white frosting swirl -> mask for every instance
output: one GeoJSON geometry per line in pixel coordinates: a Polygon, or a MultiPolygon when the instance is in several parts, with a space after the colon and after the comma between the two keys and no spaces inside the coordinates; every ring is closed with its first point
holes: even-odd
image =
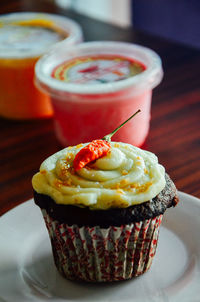
{"type": "Polygon", "coordinates": [[[156,156],[152,153],[124,143],[119,143],[111,142],[111,151],[105,156],[99,159],[94,163],[86,166],[76,172],[73,170],[73,160],[75,156],[85,144],[67,148],[62,150],[48,158],[43,162],[40,168],[40,172],[34,175],[32,182],[35,190],[39,193],[45,194],[53,198],[57,204],[70,204],[80,206],[87,206],[93,209],[106,209],[116,207],[122,208],[145,202],[155,197],[165,186],[165,168],[159,164],[156,156]]]}

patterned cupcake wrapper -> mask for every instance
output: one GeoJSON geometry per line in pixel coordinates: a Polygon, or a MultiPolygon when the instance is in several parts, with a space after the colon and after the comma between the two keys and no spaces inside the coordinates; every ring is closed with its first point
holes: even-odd
{"type": "Polygon", "coordinates": [[[123,225],[120,227],[111,227],[104,229],[97,226],[93,227],[79,227],[76,225],[69,226],[54,220],[47,214],[46,210],[42,210],[44,218],[49,234],[51,241],[55,264],[59,272],[66,278],[72,280],[83,280],[91,282],[105,282],[129,279],[143,273],[149,269],[156,251],[159,229],[163,214],[152,219],[134,223],[129,225],[123,225]]]}

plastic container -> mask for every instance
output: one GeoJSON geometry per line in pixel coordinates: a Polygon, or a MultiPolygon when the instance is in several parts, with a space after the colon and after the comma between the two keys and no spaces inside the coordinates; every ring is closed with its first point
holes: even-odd
{"type": "Polygon", "coordinates": [[[113,141],[121,141],[138,146],[142,145],[149,131],[150,113],[152,93],[152,89],[160,83],[163,74],[160,57],[150,49],[141,46],[128,43],[112,42],[100,41],[102,42],[87,42],[68,49],[65,42],[60,43],[55,49],[44,56],[36,63],[36,84],[39,89],[49,94],[54,108],[55,128],[56,134],[61,144],[65,146],[77,144],[81,142],[86,142],[102,137],[111,132],[137,110],[141,108],[141,113],[119,130],[112,138],[113,141]],[[139,73],[133,76],[134,64],[139,68],[139,73]]]}
{"type": "Polygon", "coordinates": [[[37,90],[33,82],[35,64],[39,57],[49,50],[54,45],[60,41],[65,40],[66,46],[77,43],[82,42],[82,32],[80,27],[77,23],[62,16],[43,13],[13,13],[0,16],[0,116],[17,119],[24,119],[46,117],[52,116],[53,113],[51,103],[47,95],[37,90]]]}

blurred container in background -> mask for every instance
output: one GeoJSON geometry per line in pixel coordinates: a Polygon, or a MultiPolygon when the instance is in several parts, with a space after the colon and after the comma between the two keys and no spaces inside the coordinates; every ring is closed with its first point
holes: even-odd
{"type": "Polygon", "coordinates": [[[64,40],[56,46],[53,50],[42,57],[36,64],[36,85],[43,91],[50,95],[54,111],[55,126],[56,134],[62,145],[75,145],[81,142],[87,142],[97,138],[101,138],[111,132],[137,110],[141,108],[141,113],[137,115],[134,119],[130,121],[113,136],[113,140],[120,141],[138,146],[142,145],[148,133],[149,129],[152,89],[160,83],[163,75],[161,61],[158,55],[150,49],[141,46],[128,43],[114,42],[104,42],[106,41],[81,43],[75,47],[68,48],[64,40]]]}
{"type": "Polygon", "coordinates": [[[49,97],[36,89],[33,82],[34,74],[34,66],[39,57],[61,40],[66,40],[66,46],[78,43],[82,41],[82,31],[79,25],[75,22],[63,16],[44,13],[32,13],[27,12],[23,13],[13,13],[0,16],[0,115],[6,118],[21,119],[39,118],[52,116],[53,112],[49,97]]]}

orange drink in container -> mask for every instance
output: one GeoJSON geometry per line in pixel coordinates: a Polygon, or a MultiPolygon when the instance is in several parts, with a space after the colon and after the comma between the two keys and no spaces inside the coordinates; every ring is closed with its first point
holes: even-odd
{"type": "Polygon", "coordinates": [[[57,15],[42,13],[13,13],[0,16],[0,116],[7,118],[20,119],[26,119],[52,116],[53,112],[49,96],[37,90],[33,83],[35,63],[39,58],[43,54],[58,42],[65,40],[67,45],[75,44],[82,41],[82,32],[80,26],[75,22],[65,17],[57,15]]]}
{"type": "Polygon", "coordinates": [[[66,42],[61,43],[51,51],[41,58],[36,65],[36,84],[40,90],[49,94],[54,109],[55,129],[58,138],[62,145],[75,145],[80,142],[87,142],[97,138],[101,138],[118,126],[134,112],[141,108],[141,113],[128,123],[113,136],[114,141],[121,141],[138,146],[142,145],[148,133],[149,129],[152,89],[160,83],[163,74],[161,61],[158,55],[153,51],[149,49],[138,45],[128,43],[100,41],[102,42],[90,42],[82,43],[74,47],[67,48],[66,42]]]}

